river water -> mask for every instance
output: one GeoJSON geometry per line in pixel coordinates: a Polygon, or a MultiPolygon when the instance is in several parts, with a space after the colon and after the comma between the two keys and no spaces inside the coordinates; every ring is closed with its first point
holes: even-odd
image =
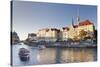
{"type": "Polygon", "coordinates": [[[12,60],[12,65],[15,66],[24,66],[31,65],[44,64],[48,64],[63,63],[71,63],[76,62],[74,63],[79,62],[83,62],[96,61],[97,59],[97,49],[95,48],[46,48],[42,49],[36,48],[31,47],[24,44],[21,45],[17,44],[16,45],[12,45],[12,58],[11,56],[12,60]],[[18,55],[19,49],[22,48],[23,47],[29,50],[30,52],[30,60],[28,61],[24,61],[26,62],[21,61],[18,55]]]}

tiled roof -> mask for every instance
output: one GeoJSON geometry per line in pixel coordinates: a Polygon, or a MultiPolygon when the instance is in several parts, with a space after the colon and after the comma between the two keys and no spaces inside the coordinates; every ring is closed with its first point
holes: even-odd
{"type": "Polygon", "coordinates": [[[80,21],[79,26],[84,26],[94,24],[88,20],[86,20],[81,22],[80,21]]]}

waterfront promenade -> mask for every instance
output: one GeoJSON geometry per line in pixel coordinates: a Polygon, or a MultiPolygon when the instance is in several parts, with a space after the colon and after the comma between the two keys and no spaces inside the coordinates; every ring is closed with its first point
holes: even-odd
{"type": "Polygon", "coordinates": [[[42,45],[43,46],[50,48],[60,47],[62,48],[73,47],[77,47],[75,48],[80,47],[97,47],[96,43],[92,41],[86,41],[72,42],[66,41],[52,42],[48,42],[43,41],[39,42],[32,42],[24,43],[30,46],[37,47],[42,45]]]}

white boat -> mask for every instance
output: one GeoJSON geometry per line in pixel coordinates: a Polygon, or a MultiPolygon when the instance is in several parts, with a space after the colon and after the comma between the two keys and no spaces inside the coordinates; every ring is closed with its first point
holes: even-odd
{"type": "Polygon", "coordinates": [[[44,45],[39,45],[38,47],[39,49],[43,49],[47,47],[44,45]]]}

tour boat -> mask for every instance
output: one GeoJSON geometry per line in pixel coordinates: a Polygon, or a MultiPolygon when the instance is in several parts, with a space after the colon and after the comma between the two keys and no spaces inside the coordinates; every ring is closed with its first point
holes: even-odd
{"type": "Polygon", "coordinates": [[[21,61],[28,61],[30,57],[30,53],[28,49],[24,48],[20,48],[19,53],[19,57],[21,61]]]}

